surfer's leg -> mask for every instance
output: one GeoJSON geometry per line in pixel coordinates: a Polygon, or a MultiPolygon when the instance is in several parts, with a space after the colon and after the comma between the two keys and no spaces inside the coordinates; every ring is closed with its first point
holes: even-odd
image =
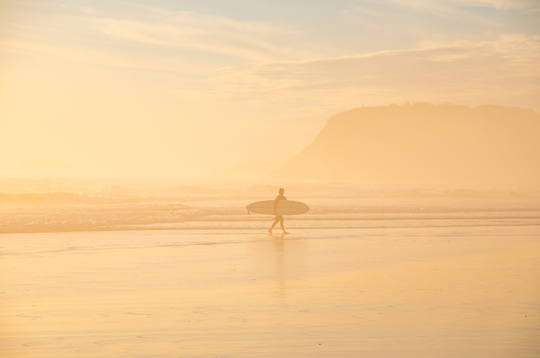
{"type": "Polygon", "coordinates": [[[267,231],[270,233],[272,233],[272,230],[279,221],[279,217],[278,219],[277,215],[269,230],[267,231]]]}
{"type": "Polygon", "coordinates": [[[280,221],[280,225],[284,234],[288,234],[288,231],[287,233],[284,227],[284,221],[283,216],[281,216],[280,221]]]}

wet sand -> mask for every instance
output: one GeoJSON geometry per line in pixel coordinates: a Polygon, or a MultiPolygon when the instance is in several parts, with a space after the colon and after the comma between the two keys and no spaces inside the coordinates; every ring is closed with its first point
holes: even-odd
{"type": "Polygon", "coordinates": [[[243,230],[218,231],[214,230],[138,231],[29,234],[5,234],[0,236],[0,356],[8,358],[21,357],[416,357],[532,357],[540,354],[540,226],[403,228],[292,230],[293,234],[284,237],[243,230]]]}

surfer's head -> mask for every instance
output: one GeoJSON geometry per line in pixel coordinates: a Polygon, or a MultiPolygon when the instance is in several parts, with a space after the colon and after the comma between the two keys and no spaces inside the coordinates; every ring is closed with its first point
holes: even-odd
{"type": "Polygon", "coordinates": [[[284,188],[280,188],[279,190],[279,194],[282,195],[284,194],[284,188]]]}

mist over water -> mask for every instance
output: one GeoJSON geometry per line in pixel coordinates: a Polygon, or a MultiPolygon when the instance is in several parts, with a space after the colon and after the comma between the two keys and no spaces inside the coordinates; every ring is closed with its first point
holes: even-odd
{"type": "Polygon", "coordinates": [[[286,217],[286,228],[351,228],[374,227],[412,227],[506,225],[540,225],[540,191],[518,189],[436,188],[401,188],[367,187],[352,183],[289,183],[224,181],[195,183],[167,180],[75,178],[67,179],[0,179],[0,233],[113,230],[212,229],[220,230],[237,229],[266,231],[272,220],[272,216],[248,213],[245,207],[251,202],[274,199],[279,187],[284,186],[287,199],[305,202],[311,209],[307,214],[286,217]]]}

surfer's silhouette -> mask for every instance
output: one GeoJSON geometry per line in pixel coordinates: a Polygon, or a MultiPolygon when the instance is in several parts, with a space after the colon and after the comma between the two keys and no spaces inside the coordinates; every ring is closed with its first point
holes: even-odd
{"type": "Polygon", "coordinates": [[[287,233],[284,227],[284,220],[282,215],[278,215],[277,212],[277,207],[280,200],[287,200],[285,196],[283,195],[284,193],[284,189],[280,187],[279,191],[279,195],[275,198],[274,203],[274,211],[275,219],[270,228],[268,231],[271,235],[272,231],[272,230],[275,226],[279,222],[283,232],[283,234],[289,234],[287,233]]]}

